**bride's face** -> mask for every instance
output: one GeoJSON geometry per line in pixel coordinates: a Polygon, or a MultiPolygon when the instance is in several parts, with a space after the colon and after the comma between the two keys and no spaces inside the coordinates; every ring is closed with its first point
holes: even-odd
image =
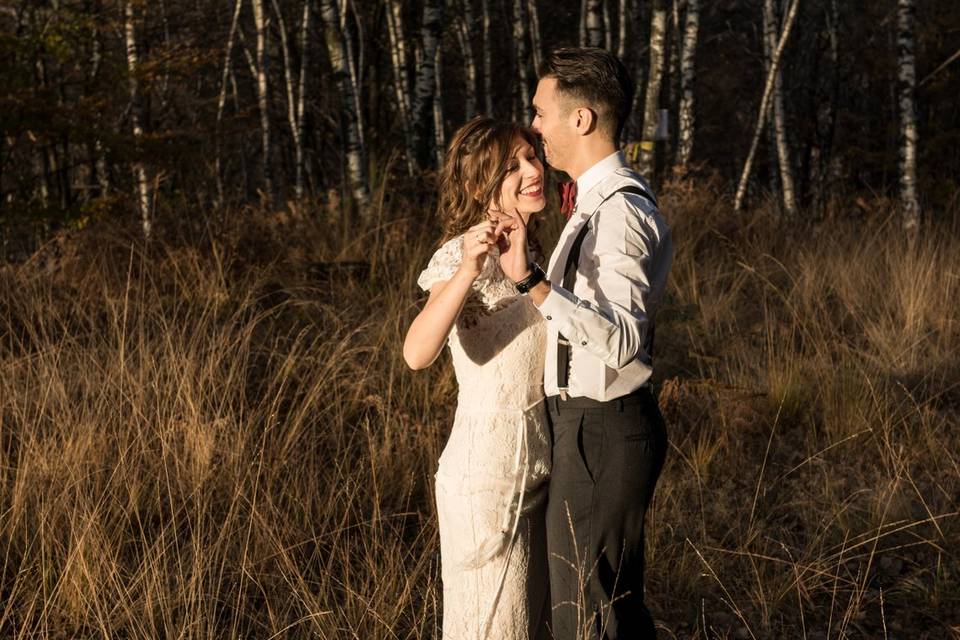
{"type": "MultiPolygon", "coordinates": [[[[545,206],[546,202],[543,189],[543,167],[535,152],[534,148],[525,140],[521,138],[517,142],[513,155],[509,160],[508,172],[501,185],[500,202],[501,210],[511,212],[519,211],[524,220],[529,220],[531,214],[542,210],[545,206]]],[[[496,202],[491,208],[496,209],[496,202]]]]}

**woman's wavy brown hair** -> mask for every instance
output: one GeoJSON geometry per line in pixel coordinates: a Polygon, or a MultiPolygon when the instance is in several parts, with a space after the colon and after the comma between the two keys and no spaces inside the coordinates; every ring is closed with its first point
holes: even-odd
{"type": "Polygon", "coordinates": [[[463,233],[470,227],[483,221],[489,204],[494,203],[499,207],[502,184],[510,168],[510,164],[518,139],[523,139],[536,148],[538,139],[533,131],[515,123],[502,121],[479,115],[466,123],[455,133],[448,148],[442,172],[439,191],[439,216],[443,224],[444,242],[463,233]]]}

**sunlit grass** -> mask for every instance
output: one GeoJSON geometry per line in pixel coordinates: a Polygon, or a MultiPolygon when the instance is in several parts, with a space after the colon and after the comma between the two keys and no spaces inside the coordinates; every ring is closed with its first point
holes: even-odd
{"type": "MultiPolygon", "coordinates": [[[[7,637],[211,637],[435,638],[440,621],[439,551],[430,482],[455,408],[456,385],[446,357],[425,372],[410,373],[399,358],[402,335],[419,304],[414,282],[439,237],[428,207],[398,198],[384,200],[371,225],[342,226],[339,213],[311,207],[280,214],[243,210],[214,231],[170,233],[172,240],[145,248],[116,232],[88,230],[60,240],[53,257],[0,267],[0,539],[0,635],[7,637]]],[[[674,231],[678,256],[657,333],[658,387],[672,442],[648,524],[648,600],[666,638],[885,637],[949,638],[960,608],[957,497],[960,493],[960,325],[954,303],[960,296],[960,239],[931,232],[911,246],[879,219],[819,228],[734,217],[713,182],[672,184],[660,198],[674,231]]],[[[547,244],[559,225],[545,224],[547,244]]]]}

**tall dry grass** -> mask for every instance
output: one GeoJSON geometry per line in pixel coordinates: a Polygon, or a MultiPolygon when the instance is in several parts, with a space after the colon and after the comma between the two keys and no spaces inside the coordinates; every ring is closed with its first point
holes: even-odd
{"type": "MultiPolygon", "coordinates": [[[[236,212],[209,231],[169,229],[164,243],[145,248],[116,230],[89,230],[61,238],[27,262],[0,268],[0,540],[0,637],[271,638],[434,638],[440,625],[439,557],[430,482],[452,415],[456,384],[446,358],[426,372],[410,373],[401,362],[399,345],[417,304],[414,282],[439,236],[426,210],[399,198],[381,201],[375,226],[347,226],[332,212],[236,212]]],[[[958,634],[960,510],[960,324],[954,304],[960,294],[960,239],[931,231],[913,247],[877,216],[854,223],[775,225],[766,217],[735,219],[714,183],[672,184],[661,197],[675,234],[677,257],[658,332],[657,383],[672,442],[648,524],[648,598],[665,638],[949,638],[958,634]]]]}

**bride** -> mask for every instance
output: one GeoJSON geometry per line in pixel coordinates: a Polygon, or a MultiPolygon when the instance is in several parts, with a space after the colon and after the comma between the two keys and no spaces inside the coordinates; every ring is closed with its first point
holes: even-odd
{"type": "Polygon", "coordinates": [[[534,640],[548,637],[549,602],[544,513],[551,452],[542,387],[546,333],[543,317],[502,271],[498,258],[508,244],[496,225],[505,215],[520,215],[525,222],[545,207],[543,167],[535,152],[535,134],[522,126],[477,116],[455,134],[447,154],[440,187],[440,210],[444,240],[417,281],[430,297],[409,328],[403,346],[403,358],[413,370],[430,366],[446,343],[450,348],[459,389],[454,423],[436,472],[436,497],[441,547],[443,595],[443,639],[448,640],[534,640]]]}

